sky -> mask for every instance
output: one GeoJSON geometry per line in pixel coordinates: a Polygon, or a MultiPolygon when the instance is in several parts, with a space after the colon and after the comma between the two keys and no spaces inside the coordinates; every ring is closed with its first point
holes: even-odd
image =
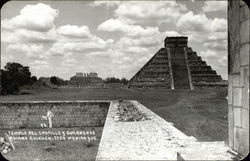
{"type": "Polygon", "coordinates": [[[38,77],[45,76],[45,77],[56,76],[68,80],[77,72],[96,72],[101,78],[112,77],[125,78],[130,79],[160,48],[164,47],[164,39],[168,36],[188,36],[188,45],[212,67],[223,79],[227,79],[227,1],[189,1],[184,1],[11,1],[6,3],[1,10],[1,69],[5,66],[7,62],[17,62],[30,67],[31,74],[38,77]]]}

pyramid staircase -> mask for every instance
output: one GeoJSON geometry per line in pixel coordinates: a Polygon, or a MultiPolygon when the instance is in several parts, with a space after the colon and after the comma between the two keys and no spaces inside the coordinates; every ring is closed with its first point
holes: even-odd
{"type": "Polygon", "coordinates": [[[186,63],[186,61],[184,53],[184,49],[179,47],[180,48],[172,48],[170,49],[171,57],[172,66],[173,76],[173,80],[175,89],[190,89],[190,84],[188,75],[188,71],[186,63]]]}
{"type": "Polygon", "coordinates": [[[189,47],[187,45],[187,37],[167,37],[165,40],[165,48],[161,48],[136,74],[130,79],[129,84],[129,88],[156,88],[179,89],[192,89],[196,87],[205,87],[213,86],[211,87],[224,86],[228,86],[219,75],[217,75],[216,71],[211,68],[211,66],[207,65],[205,61],[203,61],[201,57],[189,47]]]}

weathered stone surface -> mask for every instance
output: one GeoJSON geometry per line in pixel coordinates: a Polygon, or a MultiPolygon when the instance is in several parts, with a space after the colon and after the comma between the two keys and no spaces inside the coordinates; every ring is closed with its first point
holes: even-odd
{"type": "Polygon", "coordinates": [[[248,154],[249,150],[249,130],[241,128],[235,127],[234,130],[234,149],[239,152],[243,155],[244,155],[248,154]]]}
{"type": "Polygon", "coordinates": [[[249,65],[249,59],[250,45],[249,43],[245,43],[247,44],[243,44],[240,48],[240,64],[243,65],[249,65]]]}
{"type": "Polygon", "coordinates": [[[249,42],[249,26],[250,20],[249,19],[245,19],[245,20],[241,22],[240,27],[240,43],[243,44],[249,42]]]}
{"type": "Polygon", "coordinates": [[[242,112],[241,115],[242,119],[241,117],[242,121],[242,128],[249,129],[249,110],[242,108],[241,111],[242,112]]]}
{"type": "Polygon", "coordinates": [[[234,121],[234,125],[238,127],[241,127],[241,108],[233,108],[233,113],[234,117],[233,115],[234,121]]]}
{"type": "Polygon", "coordinates": [[[116,119],[118,108],[118,101],[112,101],[110,107],[105,124],[96,159],[97,161],[106,160],[177,160],[177,152],[186,160],[232,160],[233,155],[227,152],[231,149],[228,148],[223,141],[215,142],[198,142],[194,137],[186,135],[180,131],[170,122],[168,122],[151,111],[141,104],[136,101],[131,101],[136,108],[140,111],[144,113],[149,118],[148,120],[132,122],[125,122],[117,120],[116,119]]]}
{"type": "Polygon", "coordinates": [[[237,73],[241,72],[239,71],[240,63],[240,54],[239,56],[240,50],[240,26],[234,24],[239,24],[240,10],[239,11],[240,5],[240,1],[231,0],[227,3],[229,3],[230,12],[228,12],[228,20],[229,24],[228,25],[228,30],[231,32],[228,32],[229,36],[228,34],[229,44],[228,42],[229,52],[228,58],[229,66],[229,74],[237,73]]]}
{"type": "MultiPolygon", "coordinates": [[[[230,104],[228,107],[229,108],[228,111],[229,109],[228,114],[228,128],[230,129],[234,129],[234,117],[233,108],[230,104]]],[[[234,132],[233,130],[229,130],[228,133],[228,143],[230,147],[233,147],[234,145],[234,132]]]]}
{"type": "Polygon", "coordinates": [[[242,106],[242,87],[233,87],[233,106],[242,106]]]}
{"type": "Polygon", "coordinates": [[[242,7],[241,5],[240,16],[240,21],[243,21],[249,19],[249,15],[250,17],[249,13],[249,9],[247,5],[245,3],[242,7]]]}
{"type": "Polygon", "coordinates": [[[249,88],[249,66],[241,66],[240,73],[240,86],[248,86],[249,88]]]}
{"type": "Polygon", "coordinates": [[[0,102],[0,109],[4,109],[6,110],[0,113],[0,129],[17,128],[41,128],[42,123],[48,124],[48,121],[42,119],[42,116],[46,116],[48,109],[52,112],[54,116],[52,119],[53,127],[63,127],[86,126],[102,126],[103,120],[105,120],[109,105],[109,102],[92,101],[88,102],[80,101],[75,101],[69,102],[65,101],[61,102],[53,101],[49,101],[45,102],[41,101],[38,102],[34,101],[29,102],[18,102],[14,103],[0,102]],[[25,111],[22,110],[25,108],[25,111]]]}
{"type": "Polygon", "coordinates": [[[228,104],[231,105],[232,105],[233,101],[233,77],[232,79],[233,75],[229,75],[228,78],[228,104]]]}
{"type": "Polygon", "coordinates": [[[239,74],[235,74],[233,75],[232,76],[232,81],[233,79],[232,85],[237,87],[240,86],[240,75],[239,74]]]}
{"type": "Polygon", "coordinates": [[[243,87],[243,96],[242,94],[243,108],[250,110],[249,109],[249,86],[245,87],[243,87]]]}

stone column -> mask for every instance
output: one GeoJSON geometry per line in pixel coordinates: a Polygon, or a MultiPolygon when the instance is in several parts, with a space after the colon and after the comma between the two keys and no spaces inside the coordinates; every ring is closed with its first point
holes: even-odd
{"type": "Polygon", "coordinates": [[[229,80],[228,93],[228,105],[229,111],[228,115],[229,127],[229,138],[228,143],[231,148],[235,150],[239,153],[243,155],[248,154],[249,150],[249,51],[250,42],[249,39],[249,27],[250,21],[249,14],[250,14],[248,6],[240,0],[228,0],[228,42],[229,42],[228,46],[229,62],[228,66],[229,71],[229,75],[228,82],[229,80]]]}

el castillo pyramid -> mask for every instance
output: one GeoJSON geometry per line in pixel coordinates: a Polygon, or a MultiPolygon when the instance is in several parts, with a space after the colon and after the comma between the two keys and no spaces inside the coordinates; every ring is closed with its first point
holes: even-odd
{"type": "Polygon", "coordinates": [[[168,88],[173,90],[176,89],[193,89],[197,87],[210,86],[210,87],[227,86],[227,85],[220,75],[219,75],[199,56],[197,54],[192,48],[187,46],[188,41],[188,37],[166,37],[165,42],[165,48],[161,48],[136,74],[130,79],[129,84],[129,88],[168,88]]]}

